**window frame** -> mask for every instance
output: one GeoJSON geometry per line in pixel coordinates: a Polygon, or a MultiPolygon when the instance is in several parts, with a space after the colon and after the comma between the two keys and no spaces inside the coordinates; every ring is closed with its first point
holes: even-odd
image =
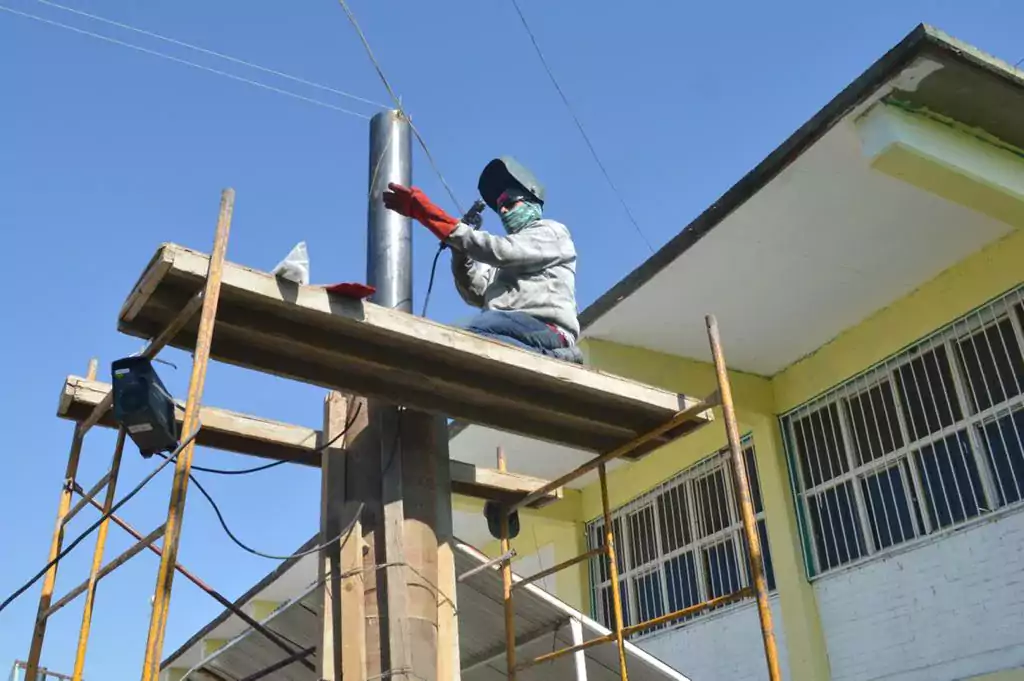
{"type": "MultiPolygon", "coordinates": [[[[715,546],[730,546],[734,559],[718,571],[719,579],[727,583],[731,578],[729,571],[735,563],[737,583],[735,591],[750,584],[748,553],[736,496],[730,447],[724,447],[679,472],[667,480],[611,511],[612,524],[620,529],[615,536],[617,552],[621,557],[619,572],[620,590],[624,586],[624,621],[626,625],[638,623],[642,613],[645,620],[674,611],[672,599],[684,603],[695,588],[698,604],[710,600],[712,578],[705,566],[705,554],[715,546]],[[718,493],[724,493],[725,526],[706,534],[696,487],[698,481],[721,474],[721,486],[716,481],[712,486],[716,491],[709,495],[713,514],[719,502],[718,493]],[[633,526],[630,519],[650,509],[650,525],[643,531],[655,544],[654,556],[634,556],[633,526]],[[656,571],[661,603],[653,612],[643,612],[642,597],[637,580],[656,571]],[[682,505],[683,517],[677,512],[674,521],[663,520],[661,501],[664,497],[666,506],[682,505]],[[672,521],[677,529],[669,542],[663,533],[672,521]],[[670,573],[677,570],[674,596],[670,596],[670,573]],[[675,549],[663,550],[669,544],[675,544],[675,549]],[[690,581],[688,571],[692,568],[694,580],[690,581]]],[[[604,594],[611,585],[603,554],[589,561],[588,578],[591,596],[591,617],[607,626],[612,624],[604,616],[604,594]]],[[[741,451],[749,478],[748,453],[759,485],[755,498],[762,499],[760,512],[755,507],[755,526],[760,536],[760,524],[766,523],[763,493],[761,489],[756,450],[752,435],[748,433],[741,438],[741,451]]],[[[604,520],[600,515],[585,524],[585,539],[588,550],[604,545],[604,520]]],[[[735,606],[729,604],[635,634],[629,638],[636,640],[682,626],[710,612],[735,606]]],[[[770,548],[762,547],[766,570],[772,570],[770,548]]],[[[748,603],[753,597],[745,597],[737,603],[748,603]]],[[[774,593],[777,589],[772,585],[769,592],[774,593]]],[[[765,525],[764,538],[769,534],[765,525]]]]}
{"type": "MultiPolygon", "coordinates": [[[[1011,478],[1009,488],[999,479],[990,443],[1000,442],[986,433],[988,427],[1024,409],[1024,377],[1016,374],[1022,367],[1014,365],[1014,348],[1008,346],[1001,326],[1008,320],[1016,346],[1016,356],[1024,358],[1024,285],[1018,286],[933,332],[865,371],[779,416],[809,577],[814,578],[868,562],[987,517],[1003,508],[1024,505],[1024,479],[1011,478]],[[964,518],[957,520],[949,501],[949,483],[940,479],[950,521],[943,526],[937,500],[930,501],[932,488],[922,461],[929,446],[934,457],[952,437],[968,445],[960,454],[966,470],[972,463],[980,489],[972,490],[977,513],[967,513],[963,489],[956,488],[964,518]],[[827,540],[823,556],[817,540],[811,499],[849,484],[855,506],[853,536],[842,529],[848,554],[855,534],[864,546],[859,555],[830,565],[827,540]],[[901,540],[893,540],[892,525],[888,527],[890,543],[879,548],[863,487],[870,478],[898,466],[911,527],[909,535],[900,525],[901,540]],[[818,484],[807,487],[803,462],[816,458],[819,467],[834,457],[801,449],[809,440],[798,437],[798,424],[821,420],[831,413],[837,416],[838,442],[846,462],[846,470],[827,479],[819,468],[818,484]],[[902,444],[860,463],[858,459],[860,447],[851,417],[854,402],[874,408],[871,391],[883,385],[882,400],[891,399],[896,424],[887,413],[884,425],[872,411],[874,428],[868,432],[870,455],[874,454],[875,445],[884,450],[883,424],[902,444]],[[908,391],[901,387],[901,375],[908,370],[915,375],[914,362],[921,362],[931,405],[921,398],[921,377],[914,376],[926,435],[912,440],[922,423],[909,423],[908,391]],[[973,385],[965,344],[974,342],[973,358],[983,385],[973,385]],[[990,386],[984,363],[994,358],[999,386],[990,386]],[[942,386],[931,385],[928,360],[938,367],[942,386]],[[945,357],[951,385],[946,386],[940,363],[934,359],[941,352],[945,357]],[[944,425],[940,391],[944,395],[952,422],[944,425]],[[1010,363],[1008,374],[999,373],[1000,351],[1010,363]],[[939,428],[932,430],[927,409],[934,409],[939,428]],[[1001,501],[1010,489],[1016,489],[1017,501],[1001,501]],[[989,405],[979,411],[976,407],[982,395],[989,405]],[[991,328],[1000,344],[994,345],[991,328]],[[994,401],[1000,392],[1004,399],[994,401]]],[[[1004,431],[1000,428],[1003,456],[1011,457],[1004,431]]],[[[840,557],[836,528],[832,528],[833,554],[840,557]]],[[[1024,451],[1024,436],[1018,430],[1015,444],[1024,451]]],[[[867,427],[867,414],[862,411],[861,420],[867,427]]],[[[818,525],[828,512],[823,511],[818,517],[818,525]]],[[[953,455],[946,451],[952,469],[953,455]]],[[[957,473],[950,477],[959,486],[957,473]]]]}

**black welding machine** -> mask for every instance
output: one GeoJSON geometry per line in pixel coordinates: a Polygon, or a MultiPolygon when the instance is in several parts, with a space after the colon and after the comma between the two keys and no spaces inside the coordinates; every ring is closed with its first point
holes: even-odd
{"type": "Polygon", "coordinates": [[[174,451],[179,444],[174,401],[157,374],[150,359],[140,356],[131,356],[112,362],[113,404],[113,415],[116,422],[122,427],[137,446],[142,456],[149,459],[154,453],[174,451]]]}

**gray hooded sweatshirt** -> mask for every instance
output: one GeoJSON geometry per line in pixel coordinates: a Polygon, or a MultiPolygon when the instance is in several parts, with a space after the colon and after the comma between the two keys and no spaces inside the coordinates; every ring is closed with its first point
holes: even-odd
{"type": "Polygon", "coordinates": [[[457,290],[467,304],[485,310],[520,311],[559,328],[571,344],[575,344],[580,332],[575,294],[576,252],[569,230],[562,223],[542,218],[513,233],[500,236],[477,230],[460,222],[446,241],[453,247],[452,269],[457,290]]]}

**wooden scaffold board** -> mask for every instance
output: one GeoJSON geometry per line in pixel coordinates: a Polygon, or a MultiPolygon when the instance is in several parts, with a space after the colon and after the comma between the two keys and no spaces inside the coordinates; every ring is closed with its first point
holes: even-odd
{"type": "MultiPolygon", "coordinates": [[[[197,445],[220,450],[317,467],[321,466],[321,456],[316,452],[321,434],[319,430],[203,405],[200,412],[200,420],[203,426],[196,438],[197,445]]],[[[480,467],[457,460],[450,460],[451,492],[460,495],[512,504],[544,485],[547,480],[480,467]]],[[[58,417],[78,422],[85,420],[110,392],[111,384],[76,376],[68,376],[62,388],[57,413],[58,417]]],[[[539,508],[562,498],[562,489],[556,489],[530,506],[539,508]]],[[[97,424],[107,427],[117,427],[109,409],[97,424]]],[[[184,412],[179,403],[176,415],[179,426],[184,412]]]]}
{"type": "MultiPolygon", "coordinates": [[[[596,453],[611,450],[669,421],[675,413],[697,405],[699,400],[492,341],[424,318],[345,297],[316,286],[301,286],[239,264],[225,263],[211,356],[220,361],[328,388],[347,391],[432,413],[596,453]]],[[[158,335],[202,286],[210,256],[175,244],[160,246],[120,310],[118,330],[144,339],[158,335]]],[[[632,453],[635,459],[713,419],[708,409],[632,453]]],[[[192,350],[198,326],[195,319],[170,340],[171,346],[192,350]]]]}

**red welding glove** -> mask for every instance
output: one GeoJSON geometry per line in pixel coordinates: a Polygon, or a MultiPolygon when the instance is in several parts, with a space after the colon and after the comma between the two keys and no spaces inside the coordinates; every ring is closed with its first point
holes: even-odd
{"type": "Polygon", "coordinates": [[[408,188],[395,183],[389,183],[389,191],[384,191],[383,200],[386,207],[404,216],[413,218],[428,228],[438,239],[443,240],[448,238],[459,221],[452,217],[439,207],[432,203],[422,191],[416,187],[408,188]]]}

